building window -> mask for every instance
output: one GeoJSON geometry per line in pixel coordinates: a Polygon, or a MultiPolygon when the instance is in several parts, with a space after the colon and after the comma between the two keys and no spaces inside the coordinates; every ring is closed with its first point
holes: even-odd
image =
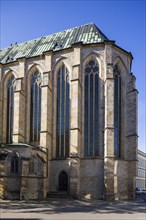
{"type": "Polygon", "coordinates": [[[19,162],[18,161],[18,157],[16,156],[14,156],[11,161],[11,172],[17,174],[18,172],[18,166],[19,162]]]}
{"type": "Polygon", "coordinates": [[[7,134],[6,139],[7,143],[12,143],[13,127],[14,110],[14,89],[15,79],[13,75],[9,80],[8,82],[7,89],[7,134]]]}
{"type": "Polygon", "coordinates": [[[120,73],[117,66],[115,66],[114,71],[114,154],[116,158],[120,157],[121,143],[121,80],[120,73]]]}
{"type": "Polygon", "coordinates": [[[31,81],[31,86],[30,103],[30,142],[33,142],[35,144],[39,144],[40,138],[41,120],[41,77],[39,72],[35,72],[32,76],[31,81]]]}
{"type": "Polygon", "coordinates": [[[88,62],[89,63],[85,66],[84,81],[84,156],[97,156],[98,154],[98,101],[99,93],[98,89],[99,79],[99,68],[97,62],[96,62],[93,60],[92,60],[88,62]]]}
{"type": "Polygon", "coordinates": [[[59,70],[57,76],[57,114],[56,137],[56,157],[65,157],[69,156],[69,140],[70,122],[70,93],[69,74],[67,69],[63,64],[62,66],[59,70]]]}

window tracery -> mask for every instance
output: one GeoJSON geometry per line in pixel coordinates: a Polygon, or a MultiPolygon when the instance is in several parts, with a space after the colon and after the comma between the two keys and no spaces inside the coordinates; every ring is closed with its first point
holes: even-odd
{"type": "Polygon", "coordinates": [[[41,120],[41,77],[39,72],[36,72],[32,75],[31,80],[31,95],[30,102],[30,141],[36,144],[39,144],[40,138],[41,120]]]}
{"type": "Polygon", "coordinates": [[[99,90],[98,92],[99,77],[98,72],[99,74],[99,68],[97,62],[93,61],[95,60],[91,60],[86,64],[85,68],[84,77],[84,155],[87,156],[97,156],[98,154],[98,102],[99,90]]]}
{"type": "Polygon", "coordinates": [[[56,135],[56,157],[67,157],[69,154],[69,140],[70,122],[70,90],[69,77],[69,73],[65,65],[61,65],[63,66],[59,69],[57,76],[57,116],[56,135]]]}
{"type": "Polygon", "coordinates": [[[121,141],[121,78],[120,73],[117,66],[115,66],[114,71],[114,153],[115,157],[120,157],[121,141]]]}
{"type": "Polygon", "coordinates": [[[13,76],[11,76],[8,82],[7,87],[7,129],[6,142],[8,143],[12,143],[13,128],[14,112],[14,91],[15,81],[15,77],[13,76]]]}

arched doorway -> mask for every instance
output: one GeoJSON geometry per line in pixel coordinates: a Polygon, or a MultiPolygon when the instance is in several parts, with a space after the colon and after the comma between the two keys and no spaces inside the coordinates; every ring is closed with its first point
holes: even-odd
{"type": "Polygon", "coordinates": [[[59,191],[68,191],[68,176],[66,172],[64,171],[62,171],[59,176],[59,191]]]}

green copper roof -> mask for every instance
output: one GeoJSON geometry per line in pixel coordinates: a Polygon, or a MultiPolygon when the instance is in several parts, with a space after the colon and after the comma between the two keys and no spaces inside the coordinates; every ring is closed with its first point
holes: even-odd
{"type": "Polygon", "coordinates": [[[61,50],[63,49],[70,48],[72,44],[78,43],[81,42],[84,44],[86,44],[99,43],[109,39],[96,27],[96,25],[92,23],[91,23],[80,26],[50,35],[23,43],[12,45],[11,47],[0,50],[0,63],[5,64],[5,63],[9,63],[15,61],[19,58],[25,57],[27,58],[37,56],[42,54],[43,52],[52,50],[55,51],[61,50]]]}

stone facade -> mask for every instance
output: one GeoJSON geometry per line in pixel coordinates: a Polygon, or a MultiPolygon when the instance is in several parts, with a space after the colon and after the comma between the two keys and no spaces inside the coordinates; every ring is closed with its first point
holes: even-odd
{"type": "Polygon", "coordinates": [[[0,179],[1,183],[0,188],[0,198],[7,199],[31,199],[44,198],[46,194],[45,194],[47,189],[46,186],[47,186],[45,182],[48,177],[47,158],[47,153],[43,152],[42,149],[35,149],[32,147],[28,145],[22,144],[14,144],[12,145],[1,145],[0,170],[0,179]],[[18,172],[14,172],[14,170],[12,170],[12,162],[14,157],[18,158],[18,172]]]}
{"type": "Polygon", "coordinates": [[[38,199],[46,198],[47,194],[51,192],[59,192],[61,181],[60,176],[62,172],[66,173],[66,177],[67,184],[65,189],[69,194],[78,198],[102,198],[119,200],[120,199],[130,199],[134,198],[135,181],[137,161],[137,93],[135,86],[135,78],[131,73],[131,66],[132,58],[131,54],[116,46],[113,41],[105,41],[100,43],[88,44],[79,43],[70,45],[72,47],[56,51],[46,51],[39,56],[19,58],[15,61],[0,65],[0,170],[0,197],[7,199],[38,199]],[[98,114],[99,118],[98,122],[99,126],[98,139],[98,155],[85,157],[84,140],[84,130],[85,126],[84,115],[84,76],[85,66],[91,60],[95,60],[99,66],[99,107],[98,114]],[[57,74],[59,69],[63,64],[68,70],[69,75],[70,97],[70,109],[69,156],[61,158],[56,158],[56,141],[57,107],[56,103],[57,91],[57,74]],[[30,141],[30,120],[31,116],[30,103],[31,98],[30,93],[31,89],[30,85],[31,75],[37,71],[40,73],[42,81],[41,86],[41,118],[40,143],[35,147],[30,141]],[[120,139],[121,145],[119,157],[115,157],[114,150],[114,135],[115,131],[114,118],[114,67],[117,65],[121,75],[121,128],[120,139]],[[12,143],[8,144],[6,139],[7,127],[7,83],[12,75],[15,77],[14,98],[14,110],[12,143]],[[15,154],[17,155],[19,172],[13,173],[11,168],[12,164],[11,159],[15,154]],[[31,162],[33,167],[31,171],[31,162]]]}
{"type": "Polygon", "coordinates": [[[146,153],[140,150],[138,150],[138,161],[137,172],[136,183],[136,187],[140,189],[146,189],[146,153]]]}

